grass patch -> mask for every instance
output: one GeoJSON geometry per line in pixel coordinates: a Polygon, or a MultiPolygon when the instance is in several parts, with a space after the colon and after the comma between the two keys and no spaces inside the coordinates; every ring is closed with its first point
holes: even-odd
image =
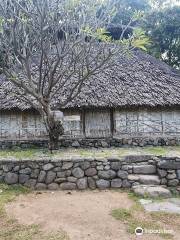
{"type": "Polygon", "coordinates": [[[112,213],[111,213],[114,218],[118,220],[120,220],[124,222],[131,220],[129,219],[132,218],[132,215],[130,210],[121,208],[122,209],[116,209],[112,210],[112,213]]]}
{"type": "Polygon", "coordinates": [[[29,149],[23,149],[25,150],[16,148],[15,149],[9,150],[0,150],[0,158],[10,158],[12,157],[18,159],[33,159],[34,157],[41,156],[50,156],[50,154],[47,149],[39,149],[35,148],[29,149]]]}
{"type": "Polygon", "coordinates": [[[62,231],[55,234],[53,233],[46,234],[41,231],[38,225],[32,225],[28,226],[17,224],[19,223],[15,220],[10,218],[6,215],[4,207],[6,203],[7,203],[14,200],[16,196],[20,195],[21,194],[26,194],[30,192],[30,190],[24,187],[20,186],[9,186],[4,184],[0,184],[0,190],[3,190],[0,194],[0,239],[3,240],[40,240],[38,239],[45,240],[69,240],[69,239],[66,233],[62,231]]]}
{"type": "MultiPolygon", "coordinates": [[[[167,221],[172,221],[170,220],[174,215],[163,213],[149,213],[145,212],[143,207],[138,201],[140,198],[131,192],[127,195],[135,202],[131,208],[127,209],[123,208],[115,209],[112,210],[111,214],[115,219],[120,221],[125,224],[127,228],[127,232],[131,234],[135,234],[135,229],[138,227],[149,230],[164,230],[163,225],[167,224],[167,221]]],[[[163,233],[157,233],[158,235],[164,239],[168,239],[169,240],[173,239],[173,235],[169,233],[165,233],[161,232],[163,233]]],[[[176,222],[180,222],[180,216],[175,215],[176,218],[175,221],[177,224],[178,227],[180,225],[176,222]]]]}
{"type": "Polygon", "coordinates": [[[29,159],[46,158],[44,157],[51,158],[59,158],[76,156],[79,157],[102,157],[104,158],[112,156],[121,157],[129,155],[146,155],[144,154],[159,155],[166,156],[171,155],[180,156],[180,146],[169,147],[167,146],[161,147],[127,147],[117,148],[113,147],[109,148],[96,148],[98,149],[93,148],[89,149],[83,148],[64,148],[54,151],[53,150],[53,154],[50,154],[49,150],[45,148],[29,148],[27,149],[15,148],[8,150],[0,150],[0,158],[6,158],[25,159],[29,159]]]}
{"type": "MultiPolygon", "coordinates": [[[[135,234],[135,230],[137,227],[141,227],[144,231],[146,229],[149,230],[162,230],[163,228],[160,224],[152,220],[146,219],[142,219],[142,220],[140,219],[134,218],[128,223],[127,232],[131,234],[135,234]]],[[[163,233],[158,233],[158,235],[164,239],[168,239],[169,240],[173,239],[173,235],[169,233],[165,233],[161,232],[163,233]]]]}
{"type": "Polygon", "coordinates": [[[15,149],[7,150],[0,150],[0,158],[14,158],[19,160],[24,159],[33,159],[49,157],[53,158],[64,157],[78,156],[83,157],[101,157],[105,158],[109,156],[116,155],[114,156],[121,157],[127,155],[132,152],[133,155],[132,149],[128,149],[118,148],[117,149],[113,148],[109,148],[105,149],[101,148],[95,149],[83,149],[79,148],[79,149],[72,148],[62,149],[54,151],[53,151],[52,155],[48,150],[49,149],[39,149],[35,148],[29,149],[25,149],[13,148],[15,149]]]}
{"type": "Polygon", "coordinates": [[[158,155],[164,155],[162,156],[167,155],[168,151],[168,147],[146,147],[142,149],[144,150],[144,151],[150,154],[156,155],[160,156],[158,155]]]}
{"type": "Polygon", "coordinates": [[[0,184],[0,189],[2,192],[0,194],[0,215],[1,217],[4,213],[4,205],[9,202],[14,200],[16,196],[20,195],[21,194],[25,194],[30,192],[30,190],[22,186],[9,186],[4,184],[0,184]]]}
{"type": "Polygon", "coordinates": [[[12,224],[10,224],[7,220],[5,223],[5,220],[2,228],[1,226],[0,233],[0,239],[5,240],[28,240],[33,239],[33,238],[37,233],[38,235],[39,229],[38,231],[38,226],[34,225],[28,226],[23,226],[16,223],[12,224]]]}
{"type": "Polygon", "coordinates": [[[112,156],[121,157],[128,155],[139,154],[143,154],[142,148],[101,148],[93,149],[95,148],[89,149],[85,149],[81,148],[75,149],[77,148],[63,148],[59,150],[56,150],[51,154],[48,149],[42,149],[34,148],[24,149],[16,148],[8,150],[0,150],[0,158],[13,158],[21,160],[22,159],[33,159],[49,157],[53,158],[64,157],[80,156],[81,157],[102,157],[104,158],[112,156]]]}
{"type": "MultiPolygon", "coordinates": [[[[159,196],[155,197],[153,197],[153,200],[148,194],[144,194],[143,197],[131,191],[129,192],[128,193],[128,197],[137,203],[139,204],[135,204],[140,207],[141,207],[141,211],[143,208],[142,206],[139,202],[139,200],[143,198],[143,199],[157,201],[155,202],[160,202],[164,200],[164,198],[159,196]]],[[[180,197],[178,193],[174,194],[176,193],[172,194],[172,197],[177,198],[179,198],[180,197]]]]}
{"type": "Polygon", "coordinates": [[[179,227],[180,221],[180,214],[172,213],[168,213],[160,211],[158,212],[154,212],[150,213],[153,220],[162,222],[166,224],[167,223],[173,224],[174,225],[178,225],[179,227]]]}

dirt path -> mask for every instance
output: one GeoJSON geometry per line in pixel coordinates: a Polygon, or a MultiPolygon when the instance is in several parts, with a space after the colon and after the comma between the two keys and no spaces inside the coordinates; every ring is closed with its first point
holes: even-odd
{"type": "MultiPolygon", "coordinates": [[[[129,235],[126,231],[126,226],[119,221],[114,219],[110,214],[112,209],[120,208],[130,208],[134,202],[127,198],[127,194],[113,191],[101,191],[103,192],[96,191],[76,192],[72,192],[72,194],[67,194],[67,192],[58,191],[53,193],[47,192],[40,194],[33,193],[25,196],[19,196],[16,201],[6,206],[6,210],[9,216],[16,218],[21,224],[40,224],[41,228],[46,231],[57,231],[61,229],[66,231],[71,240],[133,240],[137,238],[133,235],[129,235]]],[[[145,240],[154,240],[154,236],[146,236],[138,238],[138,239],[145,240]]],[[[156,237],[157,240],[162,238],[156,237]]]]}

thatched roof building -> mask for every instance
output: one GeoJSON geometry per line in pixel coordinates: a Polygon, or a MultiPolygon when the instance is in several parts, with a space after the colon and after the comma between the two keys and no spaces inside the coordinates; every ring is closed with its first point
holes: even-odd
{"type": "MultiPolygon", "coordinates": [[[[171,67],[149,55],[144,53],[139,50],[135,50],[130,56],[119,56],[115,65],[110,69],[108,69],[104,72],[97,75],[84,83],[81,93],[71,102],[64,107],[65,118],[67,133],[71,135],[91,137],[99,137],[133,135],[137,136],[157,134],[160,135],[180,135],[180,72],[171,68],[171,67]]],[[[26,132],[30,131],[39,132],[37,134],[29,136],[42,135],[41,131],[44,132],[40,119],[36,116],[35,120],[32,120],[35,115],[30,111],[31,107],[27,103],[20,101],[12,95],[7,95],[5,89],[9,89],[13,86],[2,78],[0,80],[0,107],[1,113],[0,128],[2,133],[6,127],[2,119],[6,119],[5,114],[7,110],[10,117],[15,116],[17,122],[23,122],[18,125],[19,138],[23,136],[21,126],[25,126],[26,132]],[[24,111],[28,112],[26,118],[24,111]],[[36,127],[33,127],[36,121],[36,127]],[[17,110],[21,111],[18,114],[17,110]]],[[[65,95],[65,88],[55,96],[54,103],[55,108],[60,108],[61,96],[65,95]]],[[[13,122],[9,120],[10,126],[13,122]]],[[[25,134],[27,138],[29,134],[25,134]]],[[[1,134],[2,138],[5,135],[1,134]]]]}
{"type": "MultiPolygon", "coordinates": [[[[119,56],[115,66],[97,75],[89,80],[84,85],[80,94],[70,103],[65,108],[85,108],[98,107],[109,108],[136,107],[145,106],[145,107],[168,106],[180,105],[180,72],[172,68],[166,64],[139,50],[135,50],[132,55],[124,56],[119,56]]],[[[18,108],[22,110],[30,108],[24,101],[21,102],[15,98],[14,100],[11,95],[7,96],[5,89],[7,86],[8,90],[11,84],[5,82],[1,77],[0,82],[0,109],[7,109],[18,108]]],[[[61,91],[55,98],[56,107],[58,108],[58,102],[61,102],[61,91]]]]}

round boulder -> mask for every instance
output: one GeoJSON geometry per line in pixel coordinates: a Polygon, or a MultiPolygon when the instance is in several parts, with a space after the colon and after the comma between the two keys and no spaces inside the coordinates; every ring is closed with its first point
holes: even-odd
{"type": "Polygon", "coordinates": [[[90,166],[90,162],[86,161],[79,163],[79,166],[84,170],[88,169],[90,166]]]}
{"type": "Polygon", "coordinates": [[[48,189],[51,190],[58,190],[59,186],[57,183],[52,183],[48,185],[48,189]]]}
{"type": "Polygon", "coordinates": [[[88,185],[90,189],[96,189],[96,184],[95,180],[91,177],[88,177],[88,185]]]}
{"type": "Polygon", "coordinates": [[[60,188],[63,190],[75,190],[76,188],[76,184],[75,183],[65,182],[61,184],[60,183],[60,188]]]}
{"type": "Polygon", "coordinates": [[[38,182],[45,182],[46,174],[46,172],[44,171],[40,171],[38,178],[38,182]]]}
{"type": "Polygon", "coordinates": [[[122,182],[122,187],[125,188],[130,188],[131,187],[131,183],[126,179],[125,178],[122,182]]]}
{"type": "Polygon", "coordinates": [[[89,168],[85,171],[85,175],[89,177],[92,176],[96,175],[97,173],[97,172],[96,168],[89,168]]]}
{"type": "Polygon", "coordinates": [[[77,167],[78,168],[74,168],[72,171],[72,175],[77,178],[81,178],[84,177],[84,172],[81,168],[77,167]]]}
{"type": "Polygon", "coordinates": [[[24,186],[25,184],[25,186],[30,188],[33,189],[36,184],[36,179],[30,179],[26,182],[25,182],[24,186]]]}
{"type": "Polygon", "coordinates": [[[179,183],[179,180],[177,179],[173,179],[168,181],[168,186],[176,187],[179,183]]]}
{"type": "Polygon", "coordinates": [[[50,163],[47,164],[46,163],[43,167],[43,170],[48,171],[52,169],[53,167],[54,169],[54,165],[50,163]]]}
{"type": "Polygon", "coordinates": [[[87,189],[87,178],[80,178],[82,179],[78,179],[77,182],[77,186],[79,190],[82,190],[87,189]]]}
{"type": "Polygon", "coordinates": [[[119,178],[123,179],[127,179],[128,178],[128,174],[127,171],[121,170],[119,170],[117,174],[119,178]]]}
{"type": "Polygon", "coordinates": [[[167,175],[166,178],[170,180],[175,179],[176,178],[176,174],[175,173],[171,173],[167,175]]]}
{"type": "Polygon", "coordinates": [[[106,179],[111,179],[115,178],[116,174],[116,172],[112,170],[109,170],[105,171],[99,171],[98,174],[99,178],[106,179]]]}
{"type": "Polygon", "coordinates": [[[62,166],[62,170],[67,170],[71,168],[72,168],[73,164],[72,162],[64,162],[62,166]]]}
{"type": "Polygon", "coordinates": [[[167,198],[171,197],[171,193],[168,189],[161,186],[151,185],[140,185],[138,186],[134,186],[132,189],[135,193],[139,195],[145,197],[143,196],[154,197],[160,197],[167,198]]]}
{"type": "Polygon", "coordinates": [[[36,190],[46,190],[47,187],[46,184],[42,183],[37,183],[35,187],[36,190]]]}
{"type": "Polygon", "coordinates": [[[29,180],[30,176],[25,174],[20,174],[19,177],[19,183],[22,184],[23,184],[29,180]]]}
{"type": "Polygon", "coordinates": [[[25,168],[23,169],[22,169],[18,172],[21,174],[31,174],[31,169],[29,168],[25,168]]]}
{"type": "Polygon", "coordinates": [[[52,183],[55,178],[56,178],[56,173],[52,171],[50,171],[47,173],[46,180],[46,184],[48,184],[52,183]]]}
{"type": "Polygon", "coordinates": [[[18,175],[15,173],[8,172],[5,176],[5,183],[10,184],[14,184],[18,183],[18,175]]]}
{"type": "Polygon", "coordinates": [[[114,170],[119,170],[121,166],[121,165],[120,161],[114,161],[116,162],[111,162],[111,168],[114,170]]]}
{"type": "Polygon", "coordinates": [[[111,187],[114,188],[120,188],[122,185],[122,180],[118,178],[117,179],[113,179],[111,182],[111,187]]]}
{"type": "Polygon", "coordinates": [[[102,190],[110,187],[110,182],[106,180],[102,179],[98,180],[96,182],[97,187],[102,190]]]}

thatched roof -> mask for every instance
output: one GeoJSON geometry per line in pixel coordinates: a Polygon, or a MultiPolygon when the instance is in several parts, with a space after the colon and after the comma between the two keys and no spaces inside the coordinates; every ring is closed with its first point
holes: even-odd
{"type": "MultiPolygon", "coordinates": [[[[180,72],[171,68],[166,64],[158,60],[153,57],[138,50],[135,50],[132,56],[119,57],[116,65],[102,73],[95,76],[85,83],[80,94],[71,102],[65,108],[80,108],[84,107],[86,108],[95,107],[138,107],[143,106],[147,107],[166,106],[180,106],[180,72]]],[[[7,96],[4,90],[4,86],[11,83],[2,84],[5,80],[1,79],[0,88],[0,109],[7,109],[18,108],[22,110],[30,108],[30,106],[23,101],[18,100],[12,96],[7,96]]],[[[61,100],[61,93],[55,98],[56,107],[61,100]]]]}

